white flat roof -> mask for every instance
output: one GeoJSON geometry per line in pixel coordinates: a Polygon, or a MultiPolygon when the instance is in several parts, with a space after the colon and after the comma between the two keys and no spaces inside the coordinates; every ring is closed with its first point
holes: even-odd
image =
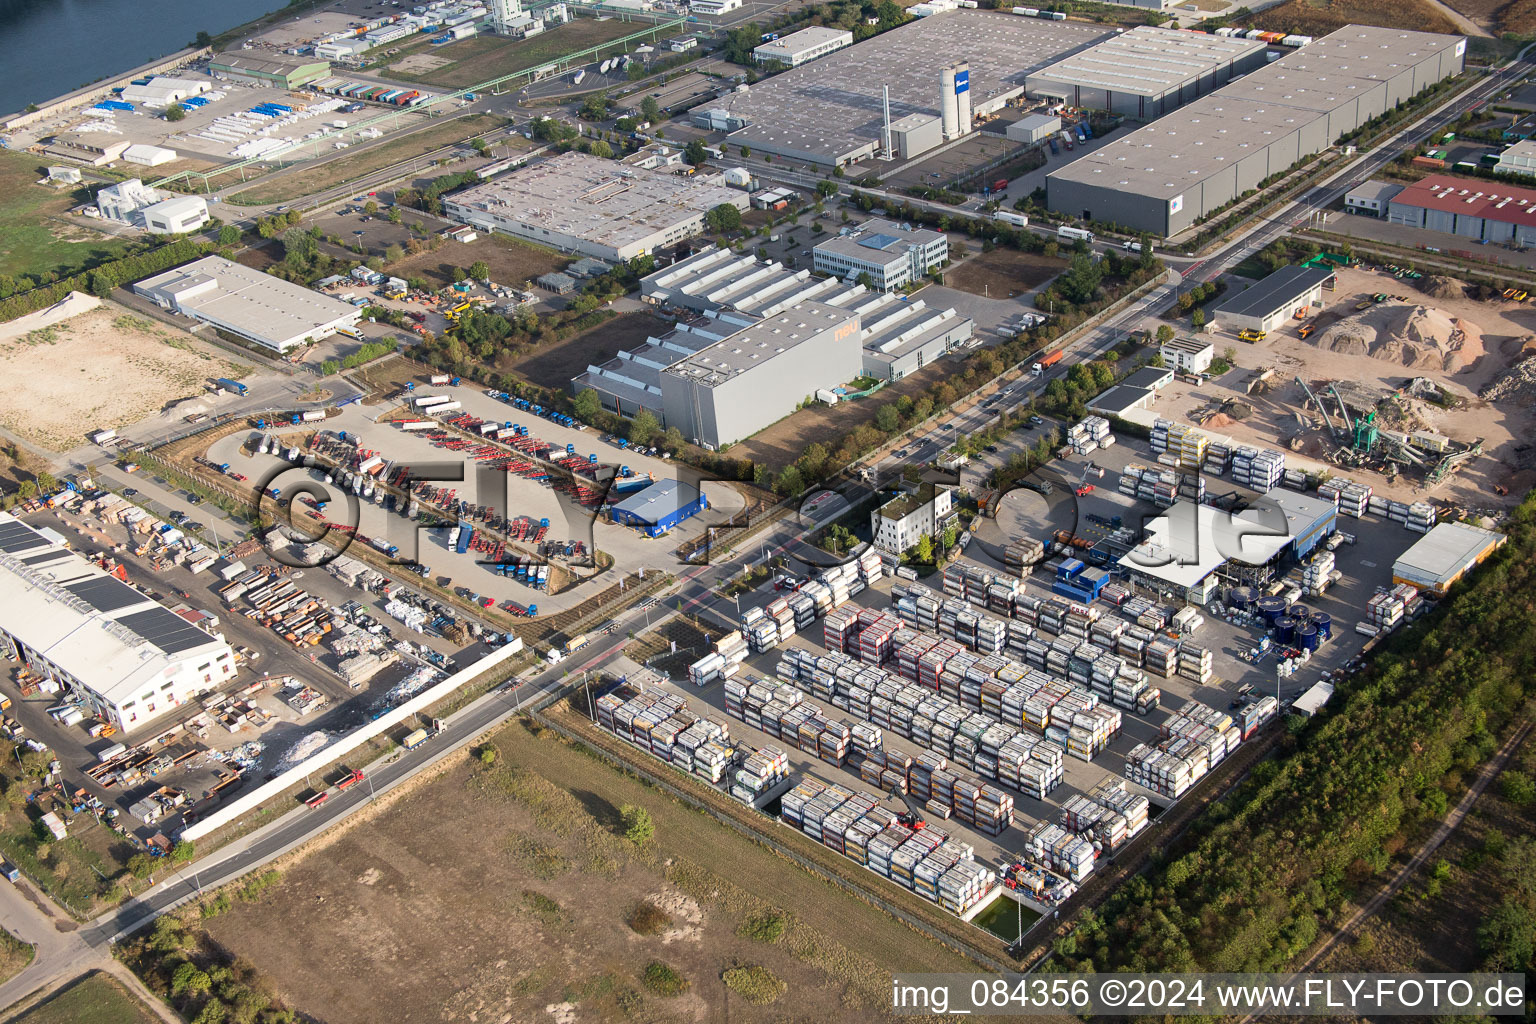
{"type": "Polygon", "coordinates": [[[1145,541],[1119,560],[1119,565],[1180,587],[1192,587],[1229,560],[1255,566],[1267,563],[1292,539],[1286,516],[1277,507],[1253,509],[1232,515],[1209,505],[1180,501],[1147,525],[1145,541]]]}
{"type": "Polygon", "coordinates": [[[193,658],[211,659],[228,646],[10,514],[0,513],[0,628],[111,703],[121,705],[175,672],[176,667],[193,658]]]}
{"type": "Polygon", "coordinates": [[[1489,549],[1503,542],[1506,535],[1460,522],[1447,522],[1436,525],[1399,557],[1393,567],[1393,576],[1427,584],[1442,583],[1458,575],[1484,555],[1489,549]]]}
{"type": "Polygon", "coordinates": [[[208,256],[135,283],[134,289],[141,294],[170,303],[172,307],[280,350],[292,346],[313,333],[356,322],[362,314],[359,308],[218,256],[208,256]]]}

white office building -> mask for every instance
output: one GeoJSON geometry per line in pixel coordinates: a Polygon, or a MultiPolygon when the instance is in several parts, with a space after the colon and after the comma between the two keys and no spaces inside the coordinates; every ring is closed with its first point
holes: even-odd
{"type": "Polygon", "coordinates": [[[871,514],[871,524],[874,546],[885,552],[898,555],[917,544],[923,536],[936,537],[955,514],[951,490],[924,485],[917,493],[905,494],[894,498],[871,514]]]}
{"type": "Polygon", "coordinates": [[[107,721],[125,735],[141,730],[165,714],[236,675],[235,659],[228,643],[168,609],[10,514],[0,514],[0,631],[10,656],[26,664],[37,674],[58,683],[86,712],[107,721]]]}
{"type": "Polygon", "coordinates": [[[740,9],[743,5],[743,0],[691,0],[689,7],[690,13],[696,16],[716,16],[740,9]]]}
{"type": "Polygon", "coordinates": [[[1178,336],[1161,345],[1160,353],[1166,366],[1176,371],[1191,374],[1200,374],[1209,368],[1214,358],[1214,346],[1210,341],[1184,336],[1178,336]]]}
{"type": "Polygon", "coordinates": [[[812,26],[764,43],[753,50],[753,58],[758,64],[777,63],[790,67],[796,67],[844,47],[853,45],[853,32],[821,26],[812,26]]]}
{"type": "Polygon", "coordinates": [[[877,291],[891,291],[905,287],[948,260],[948,239],[943,233],[926,229],[908,229],[889,221],[871,220],[856,228],[819,244],[813,250],[813,267],[816,272],[834,275],[846,281],[856,281],[867,273],[877,291]]]}

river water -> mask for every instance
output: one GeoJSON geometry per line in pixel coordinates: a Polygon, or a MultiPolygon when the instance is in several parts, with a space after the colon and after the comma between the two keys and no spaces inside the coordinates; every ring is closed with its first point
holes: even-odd
{"type": "Polygon", "coordinates": [[[0,0],[0,114],[17,111],[32,103],[40,103],[101,78],[112,76],[186,47],[200,30],[214,35],[250,21],[282,6],[281,0],[0,0]]]}

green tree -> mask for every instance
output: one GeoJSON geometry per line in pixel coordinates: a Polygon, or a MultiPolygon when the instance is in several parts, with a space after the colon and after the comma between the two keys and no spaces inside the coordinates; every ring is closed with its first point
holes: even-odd
{"type": "Polygon", "coordinates": [[[98,270],[92,270],[87,276],[87,287],[92,295],[104,299],[110,297],[113,287],[112,281],[108,275],[98,270]]]}
{"type": "Polygon", "coordinates": [[[642,408],[633,418],[628,437],[631,444],[643,446],[648,445],[650,441],[660,429],[659,424],[654,415],[650,410],[642,408]]]}
{"type": "Polygon", "coordinates": [[[378,204],[370,198],[364,205],[363,211],[366,215],[371,216],[376,215],[378,211],[378,204]]]}
{"type": "Polygon", "coordinates": [[[211,36],[206,30],[199,30],[196,34],[193,46],[199,48],[204,48],[212,46],[213,41],[211,36]]]}
{"type": "Polygon", "coordinates": [[[180,840],[173,847],[171,853],[171,860],[175,863],[188,863],[195,857],[196,851],[195,844],[187,840],[180,840]]]}
{"type": "Polygon", "coordinates": [[[285,231],[282,238],[284,250],[284,263],[295,269],[302,269],[307,267],[318,253],[318,248],[315,238],[307,231],[299,227],[293,227],[285,231]]]}
{"type": "Polygon", "coordinates": [[[1197,308],[1191,313],[1191,323],[1193,328],[1197,329],[1201,328],[1206,324],[1207,318],[1205,310],[1197,308]]]}
{"type": "Polygon", "coordinates": [[[607,141],[597,140],[591,143],[588,148],[590,155],[603,159],[614,159],[614,150],[607,141]]]}
{"type": "Polygon", "coordinates": [[[808,478],[820,479],[826,467],[829,454],[826,448],[818,442],[813,442],[805,448],[796,464],[800,469],[803,477],[808,478]]]}
{"type": "Polygon", "coordinates": [[[1518,805],[1526,805],[1536,799],[1536,784],[1528,774],[1515,770],[1506,770],[1501,778],[1501,793],[1509,801],[1518,805]]]}
{"type": "Polygon", "coordinates": [[[776,492],[783,496],[795,496],[804,491],[805,486],[802,474],[796,466],[792,465],[782,470],[775,482],[774,488],[776,492]]]}
{"type": "Polygon", "coordinates": [[[393,225],[399,225],[402,219],[402,215],[398,205],[389,209],[386,216],[387,221],[393,225]]]}
{"type": "Polygon", "coordinates": [[[404,257],[404,250],[400,245],[392,243],[386,247],[383,256],[386,264],[392,264],[400,260],[404,257]]]}
{"type": "Polygon", "coordinates": [[[594,122],[603,120],[607,117],[610,103],[606,89],[588,96],[581,105],[578,116],[585,120],[594,122]]]}
{"type": "Polygon", "coordinates": [[[620,811],[623,833],[626,839],[637,845],[643,845],[653,838],[655,830],[654,822],[648,811],[636,805],[624,805],[620,811]]]}
{"type": "Polygon", "coordinates": [[[894,404],[886,403],[878,409],[874,421],[876,428],[887,434],[891,434],[899,428],[900,422],[899,414],[894,404]]]}
{"type": "Polygon", "coordinates": [[[1065,299],[1075,305],[1081,305],[1091,302],[1096,296],[1104,273],[1102,264],[1084,252],[1074,256],[1068,269],[1057,280],[1057,287],[1065,299]]]}
{"type": "Polygon", "coordinates": [[[709,155],[702,139],[695,138],[688,143],[684,150],[684,159],[697,168],[707,162],[709,155]]]}
{"type": "Polygon", "coordinates": [[[341,369],[341,362],[335,359],[325,359],[321,365],[321,370],[322,376],[329,376],[339,372],[341,369]]]}
{"type": "Polygon", "coordinates": [[[816,187],[818,195],[824,198],[828,198],[837,194],[839,190],[839,186],[835,181],[824,179],[819,181],[816,187]]]}
{"type": "Polygon", "coordinates": [[[654,125],[662,120],[662,111],[655,97],[647,96],[642,100],[640,108],[644,120],[650,122],[654,125]]]}
{"type": "Polygon", "coordinates": [[[48,471],[41,471],[36,474],[36,482],[40,492],[46,494],[50,494],[58,490],[59,486],[58,482],[48,471]]]}
{"type": "Polygon", "coordinates": [[[871,291],[875,291],[879,290],[873,277],[867,270],[860,273],[856,279],[856,283],[871,291]]]}
{"type": "Polygon", "coordinates": [[[722,203],[710,209],[706,214],[706,225],[713,231],[732,231],[739,230],[741,226],[741,215],[739,209],[729,203],[722,203]]]}
{"type": "Polygon", "coordinates": [[[176,996],[186,995],[197,996],[208,991],[212,983],[208,974],[189,961],[184,961],[174,971],[171,982],[171,993],[176,996]]]}
{"type": "Polygon", "coordinates": [[[934,560],[933,540],[929,535],[923,534],[912,550],[912,560],[921,564],[931,564],[934,560]]]}
{"type": "Polygon", "coordinates": [[[573,408],[577,417],[585,422],[589,423],[595,420],[602,410],[600,395],[594,389],[585,389],[578,393],[573,401],[573,408]]]}
{"type": "Polygon", "coordinates": [[[172,105],[165,110],[164,115],[165,120],[172,122],[178,122],[184,119],[186,115],[186,110],[180,103],[172,105]]]}
{"type": "Polygon", "coordinates": [[[1156,334],[1156,340],[1159,345],[1165,344],[1173,340],[1175,336],[1175,330],[1169,325],[1163,324],[1158,327],[1156,334]]]}
{"type": "Polygon", "coordinates": [[[666,429],[660,444],[664,451],[675,453],[681,450],[685,443],[685,439],[679,428],[673,426],[666,429]]]}
{"type": "Polygon", "coordinates": [[[220,227],[217,238],[220,244],[225,246],[237,244],[241,238],[241,232],[239,228],[232,224],[226,224],[220,227]]]}
{"type": "Polygon", "coordinates": [[[479,281],[487,280],[490,276],[490,269],[485,261],[477,260],[471,264],[468,270],[470,278],[479,281]]]}

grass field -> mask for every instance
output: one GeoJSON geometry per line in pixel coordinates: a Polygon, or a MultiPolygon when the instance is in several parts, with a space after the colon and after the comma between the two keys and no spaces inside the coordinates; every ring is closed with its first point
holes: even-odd
{"type": "Polygon", "coordinates": [[[13,1024],[137,1024],[158,1024],[160,1019],[114,979],[104,973],[93,972],[14,1020],[13,1024]]]}
{"type": "Polygon", "coordinates": [[[0,983],[9,980],[31,963],[35,955],[34,946],[20,940],[4,929],[0,927],[0,983]]]}
{"type": "Polygon", "coordinates": [[[881,1021],[892,970],[960,971],[974,966],[744,838],[554,737],[513,724],[492,735],[493,767],[465,754],[444,774],[414,789],[285,870],[281,881],[257,903],[240,903],[204,923],[212,941],[280,984],[283,1001],[310,1018],[338,1024],[379,1021],[653,1021],[726,1019],[724,971],[759,966],[787,984],[787,992],[760,1006],[729,998],[730,1021],[881,1021]],[[623,837],[619,809],[629,803],[646,808],[654,821],[656,838],[637,847],[623,837]],[[444,828],[444,822],[473,822],[472,828],[444,828]],[[358,955],[368,956],[368,971],[357,971],[358,955]],[[425,976],[452,982],[424,986],[425,976]],[[772,929],[749,925],[776,918],[772,929]]]}
{"type": "Polygon", "coordinates": [[[1292,0],[1263,10],[1250,19],[1252,26],[1261,30],[1321,36],[1349,24],[1363,24],[1439,33],[1460,34],[1454,22],[1430,6],[1416,0],[1292,0]]]}
{"type": "Polygon", "coordinates": [[[240,205],[256,205],[298,199],[328,188],[349,182],[398,162],[414,158],[506,124],[506,119],[488,114],[473,114],[441,122],[358,153],[263,180],[251,188],[231,196],[228,201],[240,205]]]}
{"type": "Polygon", "coordinates": [[[497,36],[477,36],[444,46],[405,50],[395,63],[414,54],[425,52],[454,62],[431,71],[416,74],[385,68],[382,73],[391,79],[453,89],[468,87],[491,79],[532,69],[562,57],[642,30],[646,25],[634,22],[582,18],[551,28],[529,40],[515,40],[497,36]]]}
{"type": "Polygon", "coordinates": [[[0,276],[36,275],[52,271],[64,277],[85,266],[118,257],[127,249],[124,242],[101,234],[84,225],[60,221],[75,202],[71,190],[57,191],[34,183],[44,175],[42,160],[29,154],[0,149],[0,276]]]}

